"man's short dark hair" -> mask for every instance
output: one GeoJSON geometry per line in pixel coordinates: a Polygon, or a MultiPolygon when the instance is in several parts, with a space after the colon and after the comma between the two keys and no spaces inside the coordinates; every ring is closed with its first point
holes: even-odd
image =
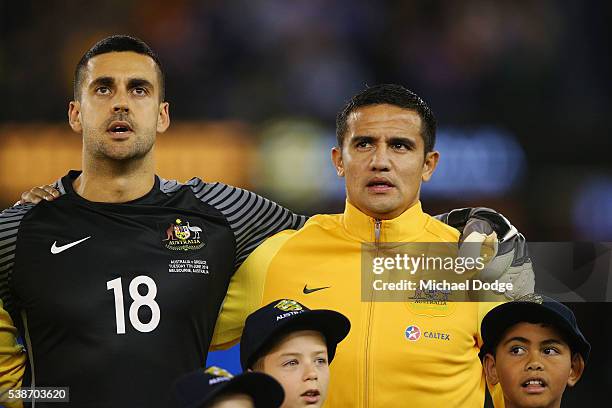
{"type": "Polygon", "coordinates": [[[160,101],[164,100],[165,81],[163,69],[158,57],[152,49],[143,41],[134,37],[126,35],[114,35],[101,40],[91,47],[82,57],[76,67],[74,78],[74,100],[80,100],[80,93],[83,80],[83,72],[89,60],[96,56],[112,52],[125,52],[129,51],[148,56],[156,63],[158,76],[160,87],[160,101]]]}
{"type": "Polygon", "coordinates": [[[359,108],[372,105],[385,104],[393,105],[405,109],[415,111],[420,117],[422,122],[421,129],[421,135],[424,141],[425,149],[425,153],[432,151],[435,145],[436,129],[436,120],[433,113],[427,104],[416,94],[400,85],[394,84],[382,84],[369,87],[352,97],[345,106],[338,114],[336,118],[336,132],[338,147],[342,147],[344,138],[347,131],[347,120],[350,114],[359,108]]]}

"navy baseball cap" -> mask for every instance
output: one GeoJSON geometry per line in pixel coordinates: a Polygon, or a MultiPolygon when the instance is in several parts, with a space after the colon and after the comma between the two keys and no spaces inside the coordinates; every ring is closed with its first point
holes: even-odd
{"type": "Polygon", "coordinates": [[[579,328],[574,313],[567,306],[548,297],[536,294],[529,294],[516,300],[499,305],[488,312],[481,323],[481,332],[484,343],[479,354],[481,359],[488,353],[494,354],[494,349],[507,329],[520,322],[535,323],[544,323],[552,325],[564,334],[573,352],[579,352],[586,363],[588,359],[591,347],[579,328]]]}
{"type": "Polygon", "coordinates": [[[248,372],[234,377],[226,370],[214,366],[206,369],[200,369],[180,377],[174,384],[175,395],[182,408],[203,408],[208,406],[215,398],[225,394],[231,394],[235,393],[249,395],[253,400],[256,408],[279,408],[284,401],[284,392],[282,386],[272,377],[264,373],[248,372]]]}
{"type": "Polygon", "coordinates": [[[271,345],[282,335],[295,330],[313,330],[322,333],[325,339],[327,346],[328,359],[330,364],[334,357],[337,345],[341,341],[347,336],[350,330],[350,322],[348,318],[336,311],[320,309],[312,310],[296,301],[289,299],[279,299],[255,311],[247,317],[240,343],[240,359],[243,370],[249,369],[264,348],[271,345]]]}

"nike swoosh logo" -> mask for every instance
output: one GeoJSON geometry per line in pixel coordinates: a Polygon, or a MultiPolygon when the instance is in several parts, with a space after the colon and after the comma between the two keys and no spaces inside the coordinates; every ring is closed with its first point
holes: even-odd
{"type": "Polygon", "coordinates": [[[57,241],[54,242],[51,247],[51,253],[55,255],[60,253],[87,240],[88,239],[92,237],[90,236],[87,237],[74,242],[69,243],[65,245],[59,246],[56,245],[57,241]]]}
{"type": "Polygon", "coordinates": [[[317,291],[325,289],[330,288],[329,286],[327,287],[312,288],[308,289],[306,284],[303,289],[303,293],[305,294],[309,294],[317,291]]]}

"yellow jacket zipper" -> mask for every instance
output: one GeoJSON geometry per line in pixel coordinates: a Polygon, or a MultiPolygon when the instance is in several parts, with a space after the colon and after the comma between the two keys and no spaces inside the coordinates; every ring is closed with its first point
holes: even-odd
{"type": "MultiPolygon", "coordinates": [[[[370,378],[369,371],[369,360],[370,338],[371,340],[370,332],[372,324],[372,319],[374,306],[373,297],[374,291],[370,288],[370,295],[368,307],[366,334],[365,359],[365,372],[364,379],[365,377],[364,396],[364,408],[369,407],[369,384],[370,378]]],[[[375,255],[377,258],[379,254],[382,225],[382,220],[376,219],[374,223],[374,234],[376,251],[375,255]]]]}

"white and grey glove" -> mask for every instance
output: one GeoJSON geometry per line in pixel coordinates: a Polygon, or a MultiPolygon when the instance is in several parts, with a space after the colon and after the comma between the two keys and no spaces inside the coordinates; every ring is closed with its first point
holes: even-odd
{"type": "Polygon", "coordinates": [[[459,243],[460,249],[460,256],[476,258],[483,252],[489,252],[491,260],[479,274],[479,279],[489,282],[512,283],[512,289],[503,293],[508,300],[514,300],[522,296],[533,293],[535,288],[535,277],[525,238],[503,215],[491,209],[482,207],[451,210],[453,211],[435,217],[441,221],[461,231],[459,243]],[[468,245],[461,245],[465,243],[471,243],[468,245]]]}

